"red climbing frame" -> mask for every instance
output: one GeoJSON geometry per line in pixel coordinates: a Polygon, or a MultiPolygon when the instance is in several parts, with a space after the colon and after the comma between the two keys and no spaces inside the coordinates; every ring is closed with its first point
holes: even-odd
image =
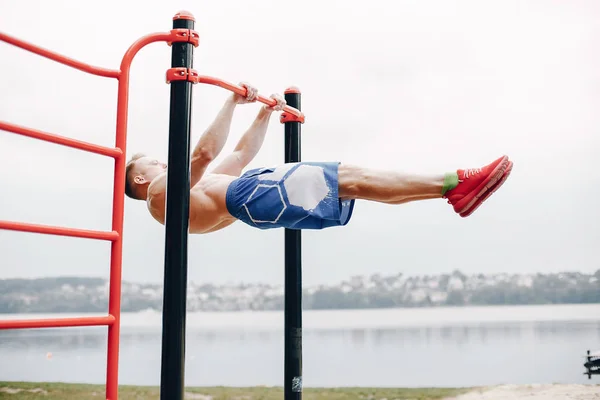
{"type": "MultiPolygon", "coordinates": [[[[0,221],[0,229],[110,241],[111,245],[110,276],[110,287],[108,315],[99,317],[15,320],[0,320],[0,329],[20,329],[89,326],[108,326],[106,389],[106,399],[114,400],[118,399],[118,368],[119,344],[121,288],[122,246],[125,178],[129,81],[130,67],[135,56],[144,46],[156,42],[189,42],[198,46],[198,35],[195,31],[184,29],[174,29],[168,32],[155,33],[144,36],[130,46],[124,55],[119,70],[113,70],[92,66],[56,53],[0,32],[0,40],[33,53],[87,73],[118,80],[118,97],[115,148],[109,148],[1,121],[0,126],[1,130],[114,158],[115,162],[114,175],[112,224],[112,231],[97,231],[40,225],[9,221],[0,221]]],[[[172,19],[189,18],[188,13],[179,13],[172,19]]]]}
{"type": "MultiPolygon", "coordinates": [[[[0,221],[0,229],[109,241],[111,241],[110,283],[108,315],[99,317],[15,320],[0,320],[0,329],[21,329],[90,326],[108,326],[106,390],[106,400],[118,400],[118,369],[121,291],[122,244],[124,202],[128,104],[130,67],[135,55],[146,45],[156,42],[188,42],[197,47],[199,42],[198,32],[188,29],[173,29],[168,32],[155,33],[144,36],[130,46],[123,57],[119,71],[92,66],[56,53],[0,32],[0,40],[38,55],[90,74],[118,80],[118,94],[115,148],[109,148],[6,122],[0,120],[0,130],[9,132],[105,156],[115,159],[113,198],[112,231],[98,231],[41,225],[10,221],[0,221]]],[[[167,70],[166,81],[189,80],[195,83],[215,85],[244,96],[246,95],[246,89],[217,78],[199,75],[196,71],[183,68],[172,68],[167,70]]],[[[299,110],[285,105],[281,118],[281,122],[292,121],[304,122],[304,115],[299,110]]],[[[193,15],[182,11],[174,16],[172,20],[183,19],[193,19],[193,15]]],[[[275,100],[258,95],[257,101],[272,106],[276,104],[275,100]]]]}

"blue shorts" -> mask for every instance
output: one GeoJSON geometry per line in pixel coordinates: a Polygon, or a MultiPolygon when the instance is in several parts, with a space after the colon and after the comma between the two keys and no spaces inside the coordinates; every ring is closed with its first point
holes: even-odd
{"type": "Polygon", "coordinates": [[[340,200],[338,193],[338,162],[303,162],[299,163],[287,163],[277,167],[253,169],[248,171],[231,183],[226,193],[226,205],[231,215],[249,225],[262,229],[280,228],[297,229],[323,229],[329,227],[346,225],[350,220],[354,205],[354,200],[340,200]]]}

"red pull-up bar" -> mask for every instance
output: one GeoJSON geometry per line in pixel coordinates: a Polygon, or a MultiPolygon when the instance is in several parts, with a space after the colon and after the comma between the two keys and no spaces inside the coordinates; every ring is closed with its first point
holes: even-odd
{"type": "MultiPolygon", "coordinates": [[[[193,83],[199,83],[215,85],[245,97],[247,94],[247,89],[218,78],[203,75],[199,75],[197,71],[193,69],[189,69],[182,67],[168,69],[166,75],[166,82],[177,81],[189,81],[193,83]]],[[[304,114],[297,109],[287,105],[283,107],[283,112],[294,116],[298,121],[303,123],[305,119],[304,114]]],[[[258,94],[257,101],[272,107],[278,103],[274,100],[258,94]]]]}
{"type": "MultiPolygon", "coordinates": [[[[207,76],[198,75],[196,80],[198,84],[199,83],[209,84],[221,87],[228,90],[233,92],[241,96],[247,96],[247,89],[230,83],[225,81],[218,78],[211,77],[207,76]]],[[[304,114],[295,108],[285,105],[283,111],[295,116],[300,119],[304,123],[304,114]]],[[[278,103],[276,101],[270,98],[267,98],[259,94],[257,97],[257,101],[272,107],[278,103]]]]}

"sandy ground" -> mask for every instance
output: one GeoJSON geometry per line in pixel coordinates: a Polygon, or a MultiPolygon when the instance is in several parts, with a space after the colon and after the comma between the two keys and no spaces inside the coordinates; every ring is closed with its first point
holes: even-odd
{"type": "Polygon", "coordinates": [[[540,384],[538,385],[502,385],[484,388],[458,396],[447,400],[514,400],[518,399],[533,400],[600,400],[600,385],[550,384],[540,384]]]}

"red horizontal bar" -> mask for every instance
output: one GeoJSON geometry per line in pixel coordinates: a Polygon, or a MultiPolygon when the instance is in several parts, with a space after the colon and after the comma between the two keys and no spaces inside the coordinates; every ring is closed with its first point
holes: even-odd
{"type": "Polygon", "coordinates": [[[19,222],[5,221],[0,221],[0,229],[36,233],[63,236],[84,238],[102,240],[115,241],[120,237],[117,231],[99,231],[79,229],[74,228],[58,227],[45,225],[31,224],[19,222]]]}
{"type": "MultiPolygon", "coordinates": [[[[199,75],[193,79],[199,83],[215,85],[236,93],[241,96],[245,96],[247,90],[242,87],[225,81],[217,78],[206,76],[199,75]]],[[[275,106],[277,102],[271,98],[267,98],[261,95],[258,95],[256,100],[267,105],[271,106],[275,106]]],[[[303,113],[295,108],[286,105],[283,110],[298,117],[303,117],[303,113]]]]}
{"type": "Polygon", "coordinates": [[[2,130],[29,137],[57,144],[81,150],[90,152],[115,158],[119,158],[123,154],[120,148],[111,148],[77,140],[54,134],[33,129],[0,121],[0,130],[2,130]]]}
{"type": "Polygon", "coordinates": [[[118,79],[120,75],[120,71],[103,68],[90,65],[73,59],[30,43],[0,32],[0,40],[33,53],[71,67],[93,75],[118,79]]]}
{"type": "Polygon", "coordinates": [[[49,319],[42,319],[0,320],[0,330],[7,329],[28,329],[45,328],[68,327],[93,326],[111,326],[115,321],[115,317],[111,315],[98,317],[55,318],[49,319]]]}

